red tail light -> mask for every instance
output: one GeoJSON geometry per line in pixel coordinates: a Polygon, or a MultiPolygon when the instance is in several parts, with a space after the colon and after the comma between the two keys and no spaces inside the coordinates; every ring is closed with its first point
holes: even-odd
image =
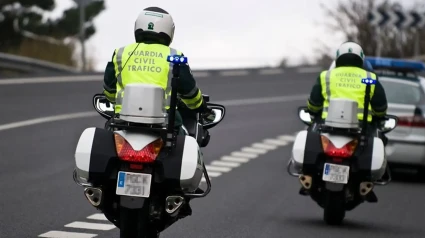
{"type": "Polygon", "coordinates": [[[114,134],[116,150],[119,158],[124,161],[138,163],[153,163],[158,155],[163,145],[162,139],[159,139],[149,144],[139,151],[135,151],[127,141],[123,137],[118,134],[114,134]]]}
{"type": "Polygon", "coordinates": [[[336,148],[328,138],[324,136],[321,136],[322,145],[324,150],[324,153],[330,157],[345,158],[351,157],[355,150],[357,146],[358,142],[357,140],[354,140],[348,143],[341,148],[336,148]]]}

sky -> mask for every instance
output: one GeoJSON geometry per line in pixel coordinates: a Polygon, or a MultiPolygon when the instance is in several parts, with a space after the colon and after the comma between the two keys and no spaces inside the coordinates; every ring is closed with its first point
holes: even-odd
{"type": "MultiPolygon", "coordinates": [[[[337,0],[227,0],[217,0],[211,1],[189,0],[180,1],[164,0],[106,0],[106,10],[97,17],[94,22],[98,32],[86,43],[87,55],[95,60],[97,70],[103,70],[110,59],[115,49],[134,42],[134,22],[140,12],[146,7],[155,6],[163,8],[171,14],[174,20],[176,27],[174,39],[171,46],[181,51],[187,56],[192,69],[224,68],[276,66],[283,57],[290,57],[290,63],[298,63],[301,59],[315,57],[317,52],[314,48],[320,47],[320,42],[326,43],[334,52],[343,39],[339,36],[328,32],[324,26],[325,16],[323,11],[320,7],[320,2],[326,2],[327,6],[335,5],[337,0]]],[[[50,16],[59,15],[65,9],[75,4],[73,0],[56,0],[57,8],[50,16]]]]}

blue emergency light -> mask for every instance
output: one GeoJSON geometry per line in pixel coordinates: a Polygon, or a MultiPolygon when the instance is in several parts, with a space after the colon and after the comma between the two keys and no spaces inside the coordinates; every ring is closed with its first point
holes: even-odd
{"type": "Polygon", "coordinates": [[[167,61],[175,64],[186,64],[188,61],[187,57],[177,55],[171,56],[173,55],[170,55],[167,57],[167,61]]]}
{"type": "Polygon", "coordinates": [[[365,60],[369,62],[375,70],[378,69],[385,69],[397,71],[403,71],[416,72],[425,71],[425,65],[423,62],[410,60],[398,59],[391,58],[371,57],[365,57],[365,60]]]}
{"type": "Polygon", "coordinates": [[[369,85],[371,85],[376,84],[377,80],[370,78],[363,78],[361,82],[364,84],[369,85]]]}

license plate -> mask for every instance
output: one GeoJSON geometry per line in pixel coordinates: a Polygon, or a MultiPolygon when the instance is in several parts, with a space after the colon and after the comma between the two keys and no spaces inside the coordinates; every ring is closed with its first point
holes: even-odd
{"type": "Polygon", "coordinates": [[[347,184],[348,182],[349,175],[349,171],[350,167],[348,166],[325,163],[324,166],[323,175],[322,177],[323,181],[327,181],[329,182],[347,184]]]}
{"type": "Polygon", "coordinates": [[[151,174],[137,173],[119,171],[118,174],[116,193],[117,195],[121,195],[137,197],[149,197],[150,195],[151,182],[152,176],[151,174]]]}

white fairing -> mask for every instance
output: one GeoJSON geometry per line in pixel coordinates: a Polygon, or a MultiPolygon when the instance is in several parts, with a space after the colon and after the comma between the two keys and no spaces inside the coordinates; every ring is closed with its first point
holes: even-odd
{"type": "Polygon", "coordinates": [[[292,155],[291,159],[292,159],[294,163],[294,167],[297,172],[301,172],[304,161],[305,145],[306,145],[307,135],[307,130],[301,130],[296,136],[293,145],[292,151],[292,155]]]}
{"type": "Polygon", "coordinates": [[[122,109],[120,113],[120,119],[127,121],[136,123],[153,124],[162,124],[166,122],[165,100],[164,98],[165,94],[164,90],[160,87],[154,85],[144,84],[128,84],[125,88],[123,100],[122,105],[122,109]]]}
{"type": "Polygon", "coordinates": [[[89,127],[91,128],[86,128],[82,133],[80,137],[76,148],[75,155],[75,159],[77,174],[78,178],[84,181],[85,182],[87,182],[88,177],[89,173],[90,163],[91,153],[94,136],[96,128],[94,127],[89,127]]]}
{"type": "Polygon", "coordinates": [[[358,109],[358,104],[356,101],[345,99],[340,98],[330,99],[328,113],[325,121],[325,125],[332,127],[339,128],[358,128],[359,124],[357,115],[358,109]]]}
{"type": "Polygon", "coordinates": [[[147,133],[145,131],[142,135],[140,132],[135,132],[123,130],[119,131],[114,131],[114,133],[121,135],[131,146],[135,151],[139,151],[145,147],[149,144],[160,138],[160,136],[156,134],[152,133],[147,133]]]}
{"type": "Polygon", "coordinates": [[[374,137],[374,145],[372,157],[372,164],[371,169],[372,179],[375,180],[381,179],[384,174],[386,170],[387,162],[386,158],[385,147],[381,139],[376,137],[374,137]]]}
{"type": "Polygon", "coordinates": [[[203,172],[203,156],[196,139],[190,136],[186,136],[185,141],[182,160],[180,179],[180,185],[183,191],[188,191],[193,192],[198,188],[202,178],[203,172]]]}

